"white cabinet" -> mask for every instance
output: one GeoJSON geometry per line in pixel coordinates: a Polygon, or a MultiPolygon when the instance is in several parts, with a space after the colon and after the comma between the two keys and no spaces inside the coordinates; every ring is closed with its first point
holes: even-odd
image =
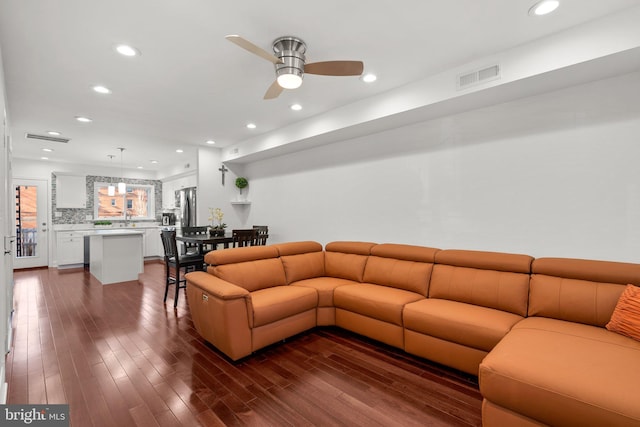
{"type": "Polygon", "coordinates": [[[144,257],[154,257],[163,256],[164,251],[162,246],[160,228],[150,228],[145,230],[144,239],[144,257]]]}
{"type": "Polygon", "coordinates": [[[72,264],[82,264],[84,261],[84,235],[76,232],[57,232],[56,239],[57,266],[62,266],[72,264]]]}
{"type": "Polygon", "coordinates": [[[164,209],[175,209],[175,181],[169,181],[167,182],[163,182],[162,191],[163,198],[162,201],[162,205],[164,209]]]}
{"type": "Polygon", "coordinates": [[[163,181],[163,192],[162,190],[163,198],[162,205],[164,209],[175,209],[175,191],[182,189],[182,188],[195,187],[197,186],[197,177],[195,173],[173,179],[165,181],[163,181]]]}
{"type": "Polygon", "coordinates": [[[86,192],[86,176],[77,175],[57,174],[56,177],[56,208],[86,208],[87,197],[86,192]]]}
{"type": "Polygon", "coordinates": [[[180,188],[197,187],[197,178],[196,174],[192,174],[192,175],[185,176],[180,182],[180,188]]]}

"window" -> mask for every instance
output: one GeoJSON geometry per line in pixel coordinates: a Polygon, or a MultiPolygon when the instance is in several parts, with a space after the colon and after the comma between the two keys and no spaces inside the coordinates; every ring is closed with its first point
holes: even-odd
{"type": "Polygon", "coordinates": [[[126,194],[122,195],[118,194],[111,196],[108,195],[108,183],[96,182],[94,185],[94,219],[124,219],[123,211],[123,207],[126,206],[127,217],[131,219],[155,219],[155,214],[154,207],[155,203],[154,196],[154,185],[132,184],[128,184],[126,194]]]}

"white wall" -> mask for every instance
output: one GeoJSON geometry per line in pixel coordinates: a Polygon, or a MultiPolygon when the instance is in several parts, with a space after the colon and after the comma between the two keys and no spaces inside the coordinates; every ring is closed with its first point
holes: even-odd
{"type": "Polygon", "coordinates": [[[640,146],[640,99],[638,92],[640,73],[636,73],[422,123],[246,165],[252,202],[245,225],[269,224],[271,242],[313,239],[323,243],[335,240],[359,240],[416,244],[437,247],[517,252],[538,256],[561,256],[638,262],[640,253],[640,146]]]}
{"type": "Polygon", "coordinates": [[[198,162],[197,171],[198,175],[197,212],[197,219],[198,225],[212,225],[209,219],[209,208],[219,207],[224,213],[223,222],[228,225],[227,231],[236,228],[244,228],[247,223],[249,211],[248,207],[244,206],[232,205],[231,202],[237,199],[238,190],[235,186],[235,179],[243,173],[244,169],[243,165],[228,165],[229,170],[225,175],[225,185],[222,185],[222,175],[219,169],[222,165],[221,156],[221,150],[217,148],[199,148],[198,153],[198,162]]]}

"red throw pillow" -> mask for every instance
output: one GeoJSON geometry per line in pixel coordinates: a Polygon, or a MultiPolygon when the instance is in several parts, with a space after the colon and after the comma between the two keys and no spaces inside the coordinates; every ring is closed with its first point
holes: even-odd
{"type": "Polygon", "coordinates": [[[632,285],[628,285],[620,297],[615,308],[610,321],[606,326],[607,329],[640,341],[640,287],[632,285]]]}

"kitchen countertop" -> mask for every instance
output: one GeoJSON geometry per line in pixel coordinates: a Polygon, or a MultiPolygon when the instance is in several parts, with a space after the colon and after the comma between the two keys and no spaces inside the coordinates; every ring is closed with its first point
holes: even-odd
{"type": "Polygon", "coordinates": [[[154,222],[140,222],[136,223],[132,223],[125,227],[124,224],[119,223],[115,223],[111,226],[95,226],[92,224],[57,224],[53,226],[53,231],[83,231],[106,230],[124,230],[147,229],[155,229],[162,228],[161,224],[154,222]]]}
{"type": "Polygon", "coordinates": [[[81,231],[82,234],[90,236],[112,236],[133,235],[135,234],[139,235],[145,232],[143,229],[138,230],[125,228],[117,229],[103,229],[85,230],[81,231]]]}

